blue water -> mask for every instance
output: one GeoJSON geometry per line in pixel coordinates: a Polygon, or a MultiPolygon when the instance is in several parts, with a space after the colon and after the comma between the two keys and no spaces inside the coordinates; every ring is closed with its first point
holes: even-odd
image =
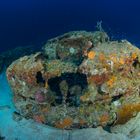
{"type": "Polygon", "coordinates": [[[140,0],[0,0],[0,51],[4,51],[21,45],[33,45],[39,47],[48,39],[68,31],[75,30],[90,30],[88,31],[94,30],[97,21],[103,21],[103,28],[109,33],[112,38],[118,38],[123,39],[125,38],[129,40],[133,43],[139,46],[140,42],[139,35],[140,37],[140,27],[139,29],[140,21],[140,15],[139,17],[140,9],[140,0]]]}

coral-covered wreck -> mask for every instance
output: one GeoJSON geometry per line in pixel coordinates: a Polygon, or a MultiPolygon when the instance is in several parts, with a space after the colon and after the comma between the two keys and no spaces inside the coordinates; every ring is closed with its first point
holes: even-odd
{"type": "Polygon", "coordinates": [[[103,126],[103,127],[111,125],[122,124],[126,122],[140,111],[140,50],[127,41],[125,40],[119,41],[110,41],[108,35],[104,32],[92,32],[78,31],[76,32],[70,32],[50,40],[46,44],[43,48],[43,51],[29,56],[25,56],[13,62],[7,70],[7,78],[14,94],[13,100],[15,104],[18,113],[22,116],[28,119],[33,119],[37,122],[64,129],[81,128],[103,126]]]}

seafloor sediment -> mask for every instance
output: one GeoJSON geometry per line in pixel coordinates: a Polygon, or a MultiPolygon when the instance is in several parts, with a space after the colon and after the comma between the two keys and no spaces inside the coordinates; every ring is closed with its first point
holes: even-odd
{"type": "Polygon", "coordinates": [[[29,56],[25,56],[13,62],[7,70],[7,78],[14,94],[13,100],[18,114],[27,119],[33,119],[38,122],[62,129],[87,128],[96,127],[100,126],[105,128],[120,124],[124,124],[136,115],[140,110],[140,50],[127,41],[125,40],[119,41],[111,41],[105,32],[92,32],[78,31],[76,32],[70,32],[50,40],[46,44],[43,48],[43,51],[29,56]]]}

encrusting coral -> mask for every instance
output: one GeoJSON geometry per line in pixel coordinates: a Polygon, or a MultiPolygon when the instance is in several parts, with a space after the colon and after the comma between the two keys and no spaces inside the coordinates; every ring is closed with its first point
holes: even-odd
{"type": "Polygon", "coordinates": [[[126,122],[140,111],[140,50],[127,41],[125,40],[119,41],[110,41],[106,33],[101,31],[93,32],[78,31],[76,32],[70,32],[50,40],[43,46],[43,51],[29,56],[25,56],[13,62],[7,69],[7,78],[14,94],[14,102],[17,110],[20,115],[28,119],[33,119],[38,122],[59,128],[64,129],[96,127],[100,126],[104,127],[118,124],[122,124],[126,122]]]}

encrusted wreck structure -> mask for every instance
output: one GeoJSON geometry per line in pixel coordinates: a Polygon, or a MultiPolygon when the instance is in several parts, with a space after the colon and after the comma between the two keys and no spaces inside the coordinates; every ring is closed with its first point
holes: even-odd
{"type": "Polygon", "coordinates": [[[95,31],[97,32],[76,31],[78,32],[70,32],[50,40],[44,45],[42,52],[23,57],[13,62],[7,69],[7,78],[14,94],[13,100],[18,113],[22,116],[28,119],[33,119],[38,122],[62,129],[83,128],[103,126],[103,127],[126,123],[131,118],[137,115],[140,110],[140,50],[127,41],[125,40],[119,41],[110,41],[108,35],[104,32],[95,31]]]}

